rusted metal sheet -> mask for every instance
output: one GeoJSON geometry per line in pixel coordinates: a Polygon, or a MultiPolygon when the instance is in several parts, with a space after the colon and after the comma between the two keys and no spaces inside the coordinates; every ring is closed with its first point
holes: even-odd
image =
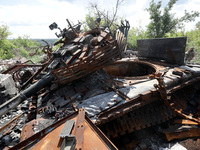
{"type": "MultiPolygon", "coordinates": [[[[73,119],[78,113],[77,111],[61,119],[55,123],[44,129],[39,132],[36,133],[24,140],[19,143],[15,146],[9,149],[12,150],[21,149],[25,149],[27,147],[31,146],[32,143],[37,141],[37,140],[41,139],[50,132],[57,128],[58,127],[63,124],[63,126],[67,119],[68,120],[73,119]]],[[[59,137],[59,134],[58,135],[59,137]]]]}
{"type": "Polygon", "coordinates": [[[52,125],[33,135],[28,135],[31,137],[27,137],[17,145],[16,146],[11,148],[12,149],[28,149],[26,148],[33,149],[45,149],[47,150],[52,149],[57,150],[55,149],[60,149],[63,141],[64,141],[64,138],[62,138],[58,135],[61,133],[66,121],[69,120],[73,120],[75,121],[75,125],[73,129],[72,130],[71,135],[74,135],[76,139],[76,148],[80,150],[93,148],[94,149],[117,149],[107,137],[99,130],[87,116],[85,116],[85,112],[84,109],[79,109],[79,111],[75,112],[72,114],[60,120],[52,125]]]}
{"type": "MultiPolygon", "coordinates": [[[[23,113],[21,114],[19,114],[19,115],[15,117],[7,123],[7,124],[0,128],[0,132],[4,131],[4,130],[12,125],[12,123],[19,119],[21,116],[22,118],[23,113]]],[[[15,124],[16,124],[16,123],[15,122],[15,124]]]]}
{"type": "Polygon", "coordinates": [[[20,141],[21,142],[25,140],[35,134],[34,127],[39,123],[37,122],[45,119],[42,118],[40,118],[36,120],[37,119],[35,119],[31,121],[30,121],[24,125],[21,132],[20,141]]]}
{"type": "Polygon", "coordinates": [[[74,132],[77,142],[75,149],[84,149],[84,142],[85,126],[85,110],[83,109],[79,109],[79,116],[78,114],[77,119],[75,127],[75,134],[74,132]]]}
{"type": "Polygon", "coordinates": [[[179,38],[167,38],[151,39],[137,40],[138,50],[138,54],[139,58],[145,58],[147,59],[160,61],[161,60],[165,61],[167,63],[177,64],[181,65],[184,64],[184,60],[186,44],[186,37],[181,37],[179,38]]]}
{"type": "Polygon", "coordinates": [[[174,119],[174,124],[178,124],[189,125],[198,125],[198,123],[190,120],[184,119],[176,119],[175,121],[174,119]]]}
{"type": "MultiPolygon", "coordinates": [[[[200,135],[200,128],[198,127],[181,127],[184,129],[176,129],[175,127],[175,130],[172,126],[172,128],[167,129],[163,131],[160,131],[165,134],[167,141],[170,141],[176,139],[182,139],[195,137],[199,137],[200,135]]],[[[181,128],[180,126],[179,128],[181,128]]]]}

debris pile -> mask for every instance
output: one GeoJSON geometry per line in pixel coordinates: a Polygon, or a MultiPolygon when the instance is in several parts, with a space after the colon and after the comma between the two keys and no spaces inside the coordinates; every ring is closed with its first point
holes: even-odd
{"type": "Polygon", "coordinates": [[[1,99],[0,104],[3,104],[4,102],[12,97],[18,93],[18,91],[16,87],[15,88],[15,83],[11,75],[9,74],[0,74],[0,90],[1,88],[0,93],[1,99]]]}
{"type": "Polygon", "coordinates": [[[141,40],[138,41],[138,57],[124,58],[126,49],[126,39],[121,31],[117,30],[114,37],[107,28],[97,28],[84,32],[80,32],[80,24],[72,26],[68,20],[69,28],[61,30],[56,23],[50,24],[50,29],[59,29],[61,33],[55,33],[61,39],[54,44],[60,44],[60,47],[53,52],[48,42],[42,51],[47,54],[48,59],[41,64],[27,63],[16,64],[1,72],[0,87],[1,100],[0,111],[1,120],[0,125],[0,135],[1,149],[41,149],[41,147],[57,149],[86,149],[90,148],[103,149],[171,149],[186,146],[190,141],[181,139],[190,138],[198,138],[199,134],[200,82],[200,65],[184,64],[184,49],[187,38],[141,40]]]}
{"type": "Polygon", "coordinates": [[[27,61],[26,58],[15,57],[15,58],[7,60],[4,60],[0,59],[0,72],[2,72],[6,70],[12,66],[15,66],[13,65],[23,63],[27,61]]]}

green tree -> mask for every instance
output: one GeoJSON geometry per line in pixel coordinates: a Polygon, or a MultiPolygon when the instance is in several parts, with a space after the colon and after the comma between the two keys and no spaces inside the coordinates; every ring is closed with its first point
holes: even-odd
{"type": "MultiPolygon", "coordinates": [[[[24,36],[20,36],[17,38],[12,40],[8,40],[8,36],[11,35],[11,31],[10,33],[9,28],[7,25],[1,25],[0,28],[0,59],[9,59],[14,57],[15,56],[22,56],[28,58],[30,58],[29,53],[33,52],[40,47],[41,47],[41,43],[40,45],[38,42],[31,40],[29,36],[25,35],[24,36]]],[[[40,55],[41,50],[40,48],[39,53],[40,55]]]]}
{"type": "MultiPolygon", "coordinates": [[[[37,48],[41,46],[42,45],[37,42],[32,40],[31,40],[29,36],[27,35],[23,35],[25,36],[19,36],[19,37],[14,39],[11,41],[15,47],[13,50],[13,53],[16,55],[22,56],[27,58],[28,56],[29,58],[29,53],[30,53],[34,52],[37,48]]],[[[42,50],[37,51],[40,53],[41,51],[42,50]]]]}
{"type": "Polygon", "coordinates": [[[166,7],[165,6],[163,11],[162,12],[161,5],[161,1],[160,1],[157,3],[153,2],[155,1],[153,0],[150,3],[150,4],[149,8],[145,9],[150,13],[150,18],[151,22],[149,24],[147,28],[147,34],[149,38],[157,38],[166,37],[164,36],[168,33],[173,33],[177,31],[179,29],[183,27],[183,23],[188,22],[194,21],[196,17],[198,17],[200,13],[196,11],[190,13],[185,10],[185,14],[184,16],[180,18],[176,18],[174,13],[172,13],[170,12],[174,5],[178,0],[169,0],[169,1],[166,7]]]}
{"type": "Polygon", "coordinates": [[[0,28],[0,40],[3,39],[7,39],[10,34],[11,36],[11,31],[10,33],[9,29],[7,25],[1,25],[0,28]]]}
{"type": "Polygon", "coordinates": [[[196,28],[199,29],[200,29],[200,20],[197,24],[196,22],[196,28]]]}
{"type": "Polygon", "coordinates": [[[19,47],[23,47],[24,48],[28,51],[36,47],[41,46],[42,45],[37,42],[33,40],[32,41],[28,35],[23,35],[25,36],[18,36],[18,38],[13,39],[12,42],[15,46],[19,47]]]}
{"type": "Polygon", "coordinates": [[[143,29],[140,27],[132,27],[129,31],[128,37],[127,40],[127,45],[128,49],[137,49],[137,40],[139,39],[143,39],[147,38],[147,32],[143,29]]]}
{"type": "Polygon", "coordinates": [[[11,31],[10,33],[9,29],[7,25],[1,25],[0,28],[0,58],[3,59],[8,59],[13,57],[12,49],[15,47],[11,42],[7,39],[10,34],[11,36],[11,31]]]}

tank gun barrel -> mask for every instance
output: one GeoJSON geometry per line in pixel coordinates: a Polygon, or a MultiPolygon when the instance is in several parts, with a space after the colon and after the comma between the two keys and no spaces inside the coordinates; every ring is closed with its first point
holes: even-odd
{"type": "MultiPolygon", "coordinates": [[[[55,45],[59,43],[63,43],[59,48],[52,52],[51,56],[53,60],[48,63],[47,69],[51,71],[37,82],[32,85],[28,88],[6,102],[0,106],[0,116],[6,113],[11,109],[14,108],[26,99],[30,97],[35,94],[43,88],[49,85],[54,78],[58,84],[63,85],[78,79],[100,69],[122,57],[122,52],[126,49],[126,45],[124,37],[122,33],[118,29],[115,38],[111,35],[107,29],[95,28],[86,32],[79,34],[80,25],[75,27],[70,24],[69,20],[66,20],[71,27],[67,30],[66,28],[61,31],[62,38],[57,42],[53,44],[55,45]]],[[[58,28],[57,24],[53,23],[50,27],[52,29],[58,28]]],[[[49,46],[46,46],[48,53],[49,46]]]]}
{"type": "Polygon", "coordinates": [[[47,74],[41,78],[38,82],[35,83],[25,90],[21,92],[6,102],[0,106],[0,116],[4,115],[5,114],[11,110],[11,109],[16,107],[25,100],[30,97],[34,94],[36,93],[43,88],[49,85],[54,78],[54,76],[50,73],[47,74]]]}

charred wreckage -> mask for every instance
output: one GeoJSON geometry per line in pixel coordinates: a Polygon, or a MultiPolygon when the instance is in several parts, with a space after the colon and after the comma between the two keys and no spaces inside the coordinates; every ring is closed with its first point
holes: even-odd
{"type": "MultiPolygon", "coordinates": [[[[30,61],[22,63],[18,63],[1,70],[0,79],[0,114],[1,118],[0,123],[0,141],[1,149],[63,149],[61,150],[74,149],[78,150],[87,149],[158,149],[159,141],[154,139],[144,141],[138,133],[144,130],[152,128],[168,142],[183,139],[190,139],[181,143],[184,146],[189,149],[193,146],[198,148],[199,142],[200,130],[199,126],[200,122],[200,65],[194,64],[186,64],[184,60],[186,41],[185,37],[178,38],[156,39],[138,40],[138,53],[137,57],[128,57],[126,48],[127,46],[126,42],[129,26],[128,22],[113,33],[106,27],[98,27],[85,32],[80,31],[80,23],[73,27],[67,19],[70,28],[61,30],[55,22],[49,26],[51,30],[55,29],[59,29],[60,33],[56,34],[59,39],[54,45],[61,44],[54,52],[48,43],[44,46],[43,51],[47,55],[47,59],[38,65],[30,61]]],[[[3,63],[0,67],[2,68],[7,64],[3,63]]]]}

